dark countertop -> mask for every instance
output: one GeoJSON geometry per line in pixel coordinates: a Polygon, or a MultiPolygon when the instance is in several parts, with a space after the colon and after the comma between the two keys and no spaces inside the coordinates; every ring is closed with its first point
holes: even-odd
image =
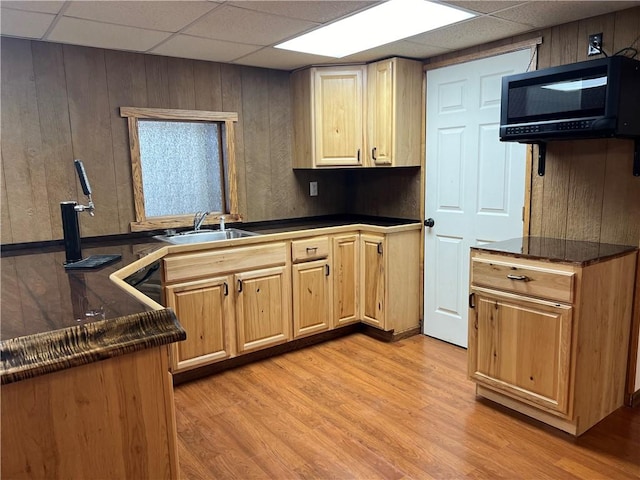
{"type": "Polygon", "coordinates": [[[471,247],[473,250],[505,254],[519,258],[523,258],[573,264],[583,267],[607,259],[629,253],[639,248],[635,246],[620,245],[572,240],[566,240],[544,237],[523,237],[471,247]]]}
{"type": "MultiPolygon", "coordinates": [[[[161,232],[82,239],[83,258],[95,254],[121,254],[120,260],[95,270],[69,271],[64,269],[65,251],[60,241],[2,246],[0,265],[2,280],[0,285],[2,322],[0,326],[1,379],[4,384],[150,347],[184,340],[186,335],[170,308],[156,311],[122,289],[109,278],[111,274],[168,245],[150,237],[161,232]]],[[[415,224],[417,220],[342,215],[228,225],[264,234],[359,224],[387,227],[415,224]]]]}

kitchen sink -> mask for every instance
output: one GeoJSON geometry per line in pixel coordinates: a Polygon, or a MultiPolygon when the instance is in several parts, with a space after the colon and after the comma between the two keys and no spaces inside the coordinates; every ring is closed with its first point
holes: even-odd
{"type": "Polygon", "coordinates": [[[188,231],[173,235],[159,235],[152,237],[168,243],[181,245],[182,244],[188,244],[226,240],[260,235],[256,233],[234,228],[229,228],[222,231],[220,230],[208,230],[188,231]]]}

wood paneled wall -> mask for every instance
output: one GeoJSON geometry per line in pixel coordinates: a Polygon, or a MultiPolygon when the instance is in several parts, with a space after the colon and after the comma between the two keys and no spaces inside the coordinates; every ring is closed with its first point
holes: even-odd
{"type": "Polygon", "coordinates": [[[1,244],[58,239],[62,238],[59,202],[70,200],[84,201],[73,166],[73,158],[83,159],[92,186],[96,212],[95,218],[82,213],[80,222],[83,237],[127,233],[134,214],[127,121],[119,116],[119,106],[128,106],[233,111],[240,113],[237,134],[238,187],[240,211],[247,222],[345,212],[345,172],[294,172],[291,167],[291,110],[288,72],[150,55],[8,38],[2,37],[1,42],[2,159],[1,244]],[[311,179],[319,181],[319,197],[308,197],[308,183],[311,179]]]}
{"type": "MultiPolygon", "coordinates": [[[[629,140],[609,139],[554,142],[548,143],[545,176],[541,178],[534,174],[532,178],[531,217],[531,234],[581,240],[640,245],[640,177],[632,177],[633,142],[629,140]]],[[[550,28],[543,33],[543,44],[539,46],[538,68],[542,68],[587,60],[588,34],[603,32],[603,49],[610,54],[632,45],[640,50],[640,7],[550,28]]],[[[537,172],[537,159],[533,166],[533,172],[537,172]]]]}

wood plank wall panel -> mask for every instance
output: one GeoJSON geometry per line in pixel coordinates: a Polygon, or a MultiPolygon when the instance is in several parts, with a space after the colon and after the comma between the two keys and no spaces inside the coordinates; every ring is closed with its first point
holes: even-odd
{"type": "Polygon", "coordinates": [[[29,43],[11,39],[2,39],[1,71],[2,89],[1,93],[2,113],[2,156],[4,168],[5,186],[9,201],[7,206],[14,243],[21,241],[22,236],[15,234],[14,226],[19,231],[30,232],[29,237],[34,240],[44,240],[52,236],[52,222],[49,209],[42,143],[38,117],[38,110],[31,47],[29,43]]]}
{"type": "MultiPolygon", "coordinates": [[[[531,211],[531,234],[554,236],[562,238],[640,245],[640,179],[631,175],[632,155],[632,142],[628,140],[611,139],[580,141],[552,142],[548,145],[546,173],[544,177],[534,176],[531,211]]],[[[640,35],[640,7],[612,13],[544,30],[544,41],[539,50],[539,68],[586,60],[587,34],[603,31],[603,48],[610,54],[636,41],[635,48],[639,47],[637,40],[640,35]]]]}
{"type": "Polygon", "coordinates": [[[32,50],[38,109],[42,142],[42,154],[44,159],[48,198],[53,237],[62,237],[62,223],[59,202],[79,199],[78,194],[79,189],[75,177],[73,163],[66,161],[73,156],[65,74],[63,61],[62,46],[54,44],[37,42],[32,44],[32,50]]]}
{"type": "Polygon", "coordinates": [[[145,79],[145,66],[144,57],[131,53],[106,50],[105,55],[108,89],[111,131],[111,136],[113,147],[115,178],[119,224],[120,231],[127,231],[131,220],[135,215],[133,192],[132,187],[132,175],[129,151],[129,136],[127,123],[122,121],[119,110],[120,106],[138,106],[147,104],[147,89],[145,79]]]}
{"type": "Polygon", "coordinates": [[[2,52],[2,217],[1,240],[3,244],[58,239],[62,238],[59,202],[67,200],[85,201],[79,188],[72,160],[79,157],[84,161],[94,192],[97,216],[81,215],[82,236],[108,235],[128,232],[134,213],[126,119],[119,117],[119,106],[202,109],[238,112],[236,143],[239,202],[241,214],[246,221],[264,220],[346,212],[344,171],[296,174],[291,168],[289,83],[287,72],[233,65],[7,38],[1,40],[2,52]],[[321,192],[319,197],[308,197],[308,180],[320,178],[321,192]]]}
{"type": "Polygon", "coordinates": [[[260,68],[244,68],[242,72],[242,101],[244,117],[244,126],[245,132],[251,132],[252,142],[245,142],[245,159],[246,179],[251,182],[252,188],[250,192],[253,201],[248,205],[247,216],[255,220],[266,220],[272,201],[270,151],[269,118],[268,78],[259,74],[260,68]]]}
{"type": "MultiPolygon", "coordinates": [[[[80,215],[80,225],[81,235],[107,235],[120,226],[110,116],[104,50],[66,45],[63,49],[72,136],[73,156],[83,161],[93,192],[93,200],[96,205],[95,217],[85,214],[80,215]]],[[[78,198],[79,203],[86,203],[85,197],[79,193],[78,198]]]]}

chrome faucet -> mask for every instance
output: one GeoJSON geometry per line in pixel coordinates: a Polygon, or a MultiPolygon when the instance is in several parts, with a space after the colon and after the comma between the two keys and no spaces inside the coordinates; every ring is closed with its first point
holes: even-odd
{"type": "Polygon", "coordinates": [[[225,216],[223,215],[219,217],[219,225],[220,231],[225,231],[225,216]]]}
{"type": "Polygon", "coordinates": [[[198,231],[201,227],[209,212],[197,212],[194,217],[194,231],[198,231]]]}

